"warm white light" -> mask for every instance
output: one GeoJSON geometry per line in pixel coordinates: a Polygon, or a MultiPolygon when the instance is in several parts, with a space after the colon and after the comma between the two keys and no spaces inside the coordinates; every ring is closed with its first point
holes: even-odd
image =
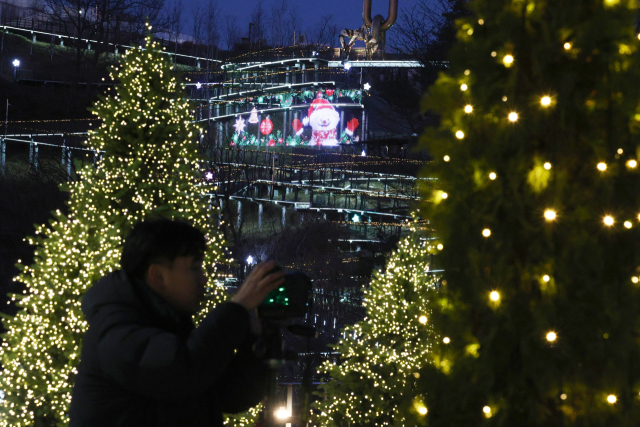
{"type": "Polygon", "coordinates": [[[547,221],[551,221],[555,219],[556,217],[556,213],[554,210],[548,209],[544,212],[544,216],[547,221]]]}
{"type": "Polygon", "coordinates": [[[632,283],[637,284],[640,280],[637,276],[633,276],[631,279],[632,283]]]}
{"type": "Polygon", "coordinates": [[[603,220],[604,224],[608,226],[612,226],[614,224],[614,220],[612,216],[608,215],[606,216],[605,216],[603,220]]]}
{"type": "Polygon", "coordinates": [[[498,292],[496,291],[492,291],[490,294],[490,299],[493,301],[498,301],[500,298],[500,296],[498,292]]]}
{"type": "Polygon", "coordinates": [[[281,407],[276,411],[275,416],[279,419],[286,419],[290,417],[290,415],[289,413],[285,407],[281,407]]]}
{"type": "Polygon", "coordinates": [[[443,200],[444,199],[447,199],[448,197],[448,193],[444,192],[443,192],[441,196],[443,200]]]}
{"type": "Polygon", "coordinates": [[[483,25],[485,21],[483,19],[479,19],[478,22],[479,25],[483,25]]]}
{"type": "Polygon", "coordinates": [[[567,42],[565,43],[564,44],[564,49],[567,50],[571,49],[572,45],[571,43],[567,42]]]}
{"type": "Polygon", "coordinates": [[[495,180],[497,178],[497,174],[495,172],[491,172],[489,175],[489,177],[491,180],[495,180]]]}
{"type": "Polygon", "coordinates": [[[609,404],[613,404],[616,403],[617,399],[618,398],[614,395],[612,394],[607,397],[607,401],[609,404]]]}
{"type": "Polygon", "coordinates": [[[422,406],[418,409],[418,412],[422,415],[426,415],[427,413],[428,412],[426,407],[422,406]]]}
{"type": "Polygon", "coordinates": [[[459,131],[455,132],[457,133],[455,134],[458,139],[462,139],[464,138],[464,134],[463,132],[459,130],[459,131]]]}
{"type": "Polygon", "coordinates": [[[460,88],[462,91],[466,91],[468,87],[466,84],[462,84],[460,87],[460,88]]]}
{"type": "Polygon", "coordinates": [[[426,324],[428,320],[426,316],[423,315],[419,317],[419,322],[422,324],[426,324]]]}
{"type": "Polygon", "coordinates": [[[545,107],[549,106],[551,103],[551,98],[548,96],[543,96],[541,99],[541,105],[545,107]]]}
{"type": "Polygon", "coordinates": [[[548,275],[544,275],[542,279],[543,279],[544,282],[549,282],[550,280],[550,276],[548,275]]]}
{"type": "Polygon", "coordinates": [[[491,412],[491,408],[488,406],[484,406],[483,408],[483,412],[486,414],[490,414],[491,412]]]}
{"type": "Polygon", "coordinates": [[[473,110],[473,106],[469,105],[466,105],[464,109],[465,113],[471,113],[473,110]]]}
{"type": "Polygon", "coordinates": [[[450,157],[447,155],[445,155],[443,159],[444,159],[445,162],[449,162],[450,161],[450,157]]]}
{"type": "Polygon", "coordinates": [[[552,166],[550,162],[546,162],[544,163],[544,167],[546,170],[550,170],[552,166]]]}
{"type": "Polygon", "coordinates": [[[557,338],[557,337],[556,333],[551,331],[547,333],[546,338],[549,342],[552,342],[556,340],[557,338]]]}
{"type": "Polygon", "coordinates": [[[443,243],[442,245],[441,243],[437,245],[437,249],[440,250],[444,249],[443,248],[443,243]]]}
{"type": "Polygon", "coordinates": [[[627,167],[632,168],[632,169],[637,167],[637,161],[633,159],[631,159],[626,163],[627,167]]]}
{"type": "Polygon", "coordinates": [[[562,400],[566,400],[567,399],[567,395],[564,393],[563,392],[560,396],[560,397],[562,400]]]}
{"type": "Polygon", "coordinates": [[[489,237],[491,234],[491,230],[487,228],[482,231],[482,235],[485,237],[489,237]]]}
{"type": "Polygon", "coordinates": [[[447,344],[450,343],[450,339],[448,337],[444,337],[443,342],[443,343],[447,344]]]}
{"type": "Polygon", "coordinates": [[[632,228],[632,222],[630,221],[625,221],[624,224],[625,228],[629,229],[632,228]]]}
{"type": "Polygon", "coordinates": [[[514,112],[510,112],[512,113],[509,113],[508,117],[511,122],[516,122],[518,119],[518,114],[514,112]]]}
{"type": "Polygon", "coordinates": [[[514,57],[511,55],[505,55],[503,59],[503,61],[504,65],[508,67],[511,66],[514,60],[514,57]]]}
{"type": "Polygon", "coordinates": [[[607,168],[607,167],[606,163],[602,162],[601,162],[597,164],[597,169],[601,171],[605,171],[607,168]]]}

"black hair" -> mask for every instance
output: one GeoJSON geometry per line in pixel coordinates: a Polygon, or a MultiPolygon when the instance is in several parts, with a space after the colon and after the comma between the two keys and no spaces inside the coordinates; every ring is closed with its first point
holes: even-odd
{"type": "Polygon", "coordinates": [[[197,228],[181,220],[157,219],[149,219],[136,224],[125,239],[120,265],[129,278],[141,281],[145,280],[146,273],[150,265],[157,263],[172,262],[178,257],[185,256],[191,256],[202,259],[206,248],[206,240],[204,234],[197,228]]]}

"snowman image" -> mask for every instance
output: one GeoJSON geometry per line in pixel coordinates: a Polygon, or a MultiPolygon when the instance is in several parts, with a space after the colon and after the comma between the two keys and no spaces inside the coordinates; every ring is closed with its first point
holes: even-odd
{"type": "Polygon", "coordinates": [[[305,123],[312,127],[312,136],[309,145],[336,146],[340,143],[337,138],[337,129],[340,119],[339,114],[331,104],[327,100],[322,98],[322,94],[318,93],[317,97],[312,103],[309,109],[308,118],[303,119],[305,123]]]}

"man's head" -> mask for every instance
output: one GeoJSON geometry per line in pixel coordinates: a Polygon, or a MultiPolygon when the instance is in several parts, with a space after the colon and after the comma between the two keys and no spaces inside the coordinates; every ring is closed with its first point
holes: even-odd
{"type": "Polygon", "coordinates": [[[121,261],[122,268],[131,279],[144,282],[178,311],[187,314],[195,314],[204,295],[206,280],[202,267],[202,263],[207,243],[202,232],[185,222],[165,219],[157,219],[144,221],[135,225],[125,240],[121,261]]]}

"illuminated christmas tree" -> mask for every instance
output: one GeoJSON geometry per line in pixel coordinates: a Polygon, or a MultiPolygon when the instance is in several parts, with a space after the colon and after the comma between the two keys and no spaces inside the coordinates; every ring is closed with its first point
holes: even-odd
{"type": "MultiPolygon", "coordinates": [[[[201,179],[198,170],[197,137],[199,130],[191,121],[188,104],[169,62],[158,46],[147,37],[145,49],[130,49],[121,67],[113,69],[112,79],[119,82],[113,95],[96,102],[93,113],[102,120],[101,126],[89,135],[88,146],[100,155],[96,165],[85,165],[79,173],[80,180],[64,186],[69,190],[68,215],[57,211],[49,224],[37,227],[35,237],[28,240],[35,246],[35,262],[29,266],[23,266],[17,280],[26,285],[26,293],[12,297],[20,308],[17,316],[3,319],[6,332],[1,350],[3,369],[1,383],[5,396],[0,405],[2,426],[60,426],[68,423],[67,411],[83,335],[87,326],[80,309],[80,298],[93,283],[106,273],[118,268],[122,239],[133,224],[149,216],[186,219],[205,231],[209,242],[205,260],[209,275],[214,273],[216,262],[222,261],[222,239],[215,225],[217,218],[210,205],[211,188],[201,179]]],[[[224,291],[212,286],[206,310],[225,297],[224,291]]]]}
{"type": "Polygon", "coordinates": [[[637,168],[640,151],[640,81],[639,42],[634,26],[639,3],[627,0],[548,1],[536,0],[470,0],[472,15],[458,21],[458,40],[450,57],[450,71],[438,79],[425,98],[425,107],[441,115],[441,126],[426,132],[422,140],[435,159],[428,172],[439,178],[437,191],[424,193],[423,214],[432,221],[443,246],[436,260],[444,270],[441,294],[430,302],[430,323],[439,338],[434,346],[434,363],[422,369],[416,396],[425,398],[424,417],[417,415],[414,424],[425,423],[431,427],[482,426],[633,426],[640,420],[640,351],[638,333],[640,322],[640,175],[637,168]]]}
{"type": "Polygon", "coordinates": [[[403,425],[406,413],[416,406],[423,407],[423,402],[413,400],[415,383],[419,375],[418,371],[429,362],[432,342],[432,332],[428,322],[427,300],[435,284],[435,279],[429,271],[429,247],[425,247],[426,243],[415,234],[401,241],[398,248],[389,259],[385,271],[376,272],[369,289],[364,292],[367,314],[364,320],[343,330],[343,337],[334,348],[342,355],[338,364],[327,360],[319,370],[333,380],[322,385],[319,394],[324,399],[316,403],[318,414],[313,425],[326,426],[366,426],[403,425]]]}

